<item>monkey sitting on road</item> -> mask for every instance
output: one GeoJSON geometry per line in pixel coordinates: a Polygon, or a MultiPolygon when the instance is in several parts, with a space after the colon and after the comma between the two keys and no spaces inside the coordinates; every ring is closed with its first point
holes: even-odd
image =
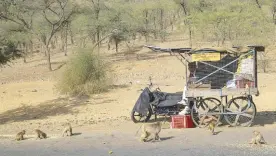
{"type": "Polygon", "coordinates": [[[254,144],[261,145],[262,143],[267,144],[265,140],[264,139],[263,135],[258,131],[253,131],[254,136],[249,144],[254,144]]]}
{"type": "Polygon", "coordinates": [[[38,129],[35,129],[35,133],[37,134],[37,138],[35,139],[46,139],[47,138],[47,134],[42,131],[38,129]]]}
{"type": "Polygon", "coordinates": [[[68,136],[68,132],[69,132],[69,136],[72,136],[73,135],[72,130],[71,124],[69,123],[67,123],[65,128],[64,129],[62,133],[62,137],[64,137],[65,132],[67,137],[68,136]]]}
{"type": "Polygon", "coordinates": [[[154,136],[153,140],[155,141],[156,140],[161,141],[160,136],[159,138],[159,134],[161,130],[161,122],[156,122],[152,123],[147,123],[142,125],[141,128],[142,126],[142,131],[140,139],[140,141],[144,141],[142,142],[149,141],[147,140],[149,136],[153,134],[154,136]]]}
{"type": "Polygon", "coordinates": [[[24,136],[26,132],[25,130],[20,131],[22,132],[17,133],[15,141],[16,140],[17,141],[24,140],[24,136]]]}

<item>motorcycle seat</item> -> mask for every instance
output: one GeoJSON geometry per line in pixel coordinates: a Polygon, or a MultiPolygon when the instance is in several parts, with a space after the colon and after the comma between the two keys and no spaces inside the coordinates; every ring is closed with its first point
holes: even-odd
{"type": "Polygon", "coordinates": [[[165,100],[161,101],[156,105],[159,107],[167,107],[177,105],[178,102],[182,100],[180,99],[181,100],[175,99],[171,99],[169,100],[165,100]]]}

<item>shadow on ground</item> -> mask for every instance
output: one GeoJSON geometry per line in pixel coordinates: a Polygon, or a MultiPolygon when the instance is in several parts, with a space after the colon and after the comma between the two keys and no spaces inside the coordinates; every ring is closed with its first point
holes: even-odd
{"type": "Polygon", "coordinates": [[[216,131],[216,133],[215,131],[213,135],[217,135],[222,132],[224,131],[216,131]]]}
{"type": "Polygon", "coordinates": [[[262,126],[266,125],[273,124],[276,122],[276,111],[262,111],[257,113],[253,124],[251,125],[254,126],[262,126]]]}
{"type": "Polygon", "coordinates": [[[72,136],[77,136],[83,134],[81,133],[72,133],[72,136]]]}
{"type": "MultiPolygon", "coordinates": [[[[160,141],[164,141],[169,140],[175,137],[171,136],[169,137],[160,137],[160,141]]],[[[146,141],[144,142],[159,142],[159,140],[155,140],[152,138],[150,139],[149,139],[146,141]]]]}
{"type": "MultiPolygon", "coordinates": [[[[257,112],[255,119],[251,126],[262,126],[274,124],[276,123],[276,111],[260,111],[262,112],[257,112]]],[[[157,117],[156,121],[165,122],[163,121],[167,122],[171,122],[171,118],[169,116],[165,118],[164,116],[157,116],[157,117]]],[[[227,126],[228,124],[223,118],[222,121],[222,126],[227,126]]],[[[148,122],[155,122],[154,116],[154,114],[148,122]]]]}
{"type": "Polygon", "coordinates": [[[119,53],[115,55],[109,56],[108,56],[110,60],[115,61],[133,60],[139,61],[146,60],[150,60],[158,58],[170,57],[170,55],[169,54],[161,55],[159,54],[161,53],[155,52],[150,51],[142,54],[138,54],[134,52],[135,53],[119,53]]]}
{"type": "MultiPolygon", "coordinates": [[[[0,115],[0,124],[23,121],[28,120],[40,119],[44,119],[50,116],[57,116],[61,115],[68,114],[78,113],[77,110],[73,110],[74,107],[77,107],[85,105],[98,105],[106,103],[111,103],[117,100],[112,99],[110,99],[103,97],[99,97],[93,98],[92,96],[93,102],[89,101],[90,97],[86,95],[82,95],[84,96],[79,96],[72,98],[68,97],[64,98],[58,98],[53,100],[49,100],[39,104],[35,106],[32,106],[24,105],[21,107],[7,111],[1,114],[0,115]]],[[[112,89],[125,88],[129,86],[125,85],[113,85],[112,87],[111,85],[111,91],[112,89]]]]}
{"type": "Polygon", "coordinates": [[[28,106],[24,105],[21,107],[11,110],[5,112],[1,114],[0,115],[0,124],[5,124],[5,123],[22,121],[26,120],[41,119],[47,118],[49,116],[54,116],[71,113],[75,113],[76,112],[71,109],[74,107],[83,105],[87,104],[86,101],[90,97],[84,97],[80,98],[76,98],[72,99],[66,98],[59,98],[52,100],[47,101],[40,104],[36,106],[28,106]]]}
{"type": "Polygon", "coordinates": [[[67,114],[71,114],[78,113],[78,111],[73,109],[75,107],[86,105],[96,105],[106,103],[110,103],[114,101],[115,100],[111,100],[107,99],[100,102],[92,103],[91,104],[89,100],[88,102],[88,98],[75,98],[72,100],[68,98],[57,98],[59,99],[50,100],[42,103],[36,106],[24,106],[11,110],[5,112],[1,114],[0,115],[0,124],[4,124],[7,123],[24,121],[29,120],[40,119],[44,119],[51,116],[57,116],[67,114]]]}
{"type": "Polygon", "coordinates": [[[162,142],[163,141],[168,140],[173,138],[175,137],[172,136],[168,137],[164,137],[160,138],[162,142]]]}

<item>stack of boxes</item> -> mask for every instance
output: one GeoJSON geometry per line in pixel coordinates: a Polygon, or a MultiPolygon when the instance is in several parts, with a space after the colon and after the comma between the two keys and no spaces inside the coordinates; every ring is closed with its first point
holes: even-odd
{"type": "Polygon", "coordinates": [[[239,61],[239,63],[237,71],[237,75],[235,75],[236,85],[237,88],[253,88],[255,87],[254,76],[253,78],[254,68],[254,62],[253,57],[254,56],[250,55],[249,56],[245,58],[241,58],[239,61]]]}

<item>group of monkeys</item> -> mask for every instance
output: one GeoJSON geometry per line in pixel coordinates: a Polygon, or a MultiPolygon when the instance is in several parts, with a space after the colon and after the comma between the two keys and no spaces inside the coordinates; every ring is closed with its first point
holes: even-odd
{"type": "MultiPolygon", "coordinates": [[[[162,127],[162,123],[158,121],[158,122],[149,123],[145,123],[141,125],[141,126],[136,133],[137,134],[140,128],[142,128],[141,137],[140,136],[140,141],[144,141],[142,142],[148,141],[148,137],[154,134],[153,141],[159,140],[157,141],[161,141],[159,134],[161,131],[162,127]]],[[[261,145],[262,143],[266,144],[266,142],[264,139],[263,135],[258,131],[253,131],[254,137],[251,139],[250,144],[254,144],[261,145]]],[[[71,124],[69,123],[68,122],[65,126],[64,130],[62,132],[62,136],[63,138],[66,133],[66,136],[73,136],[71,124]]],[[[35,129],[36,137],[37,135],[36,139],[45,139],[47,138],[47,134],[44,132],[38,129],[35,129]]],[[[216,121],[212,120],[208,122],[208,128],[214,136],[215,133],[214,130],[216,125],[216,121]]],[[[20,131],[22,132],[17,133],[16,138],[17,141],[24,140],[24,136],[26,132],[25,130],[20,131]]]]}
{"type": "MultiPolygon", "coordinates": [[[[145,123],[139,128],[137,133],[142,126],[142,131],[140,139],[140,141],[144,141],[142,142],[148,141],[148,137],[151,135],[154,135],[153,140],[154,141],[159,140],[157,141],[161,141],[159,135],[160,132],[162,128],[160,127],[162,126],[161,122],[157,121],[159,122],[149,123],[145,123]]],[[[254,130],[253,133],[253,137],[249,143],[250,144],[255,144],[259,145],[263,144],[267,144],[265,140],[264,139],[263,135],[258,131],[254,130]]],[[[215,134],[214,128],[215,130],[216,122],[213,120],[209,121],[207,126],[208,130],[210,130],[213,135],[215,134]]]]}
{"type": "MultiPolygon", "coordinates": [[[[253,137],[249,143],[250,144],[255,144],[260,145],[263,144],[261,143],[266,144],[266,140],[265,142],[263,135],[258,131],[254,130],[253,133],[253,137]]],[[[213,120],[211,120],[208,124],[208,130],[210,130],[213,135],[215,134],[214,130],[216,125],[216,122],[213,120]]]]}
{"type": "MultiPolygon", "coordinates": [[[[66,122],[65,127],[62,133],[62,136],[63,138],[66,133],[66,136],[71,136],[73,135],[72,130],[71,124],[69,123],[67,123],[66,122]]],[[[36,139],[45,139],[47,138],[47,134],[44,132],[38,129],[35,129],[36,139]]],[[[24,140],[25,139],[24,136],[26,134],[26,130],[24,130],[20,131],[20,132],[16,134],[15,140],[18,141],[24,140]]]]}

